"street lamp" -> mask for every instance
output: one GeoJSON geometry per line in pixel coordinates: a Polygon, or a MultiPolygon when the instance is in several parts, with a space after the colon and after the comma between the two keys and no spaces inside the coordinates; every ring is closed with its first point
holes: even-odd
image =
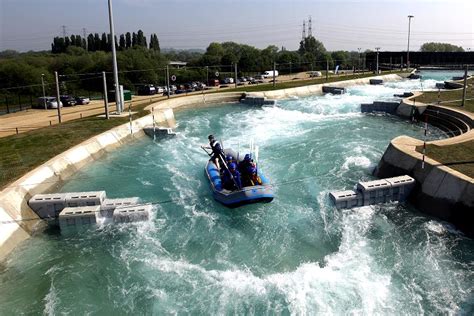
{"type": "Polygon", "coordinates": [[[410,39],[411,20],[414,16],[412,15],[408,15],[409,22],[408,29],[408,36],[407,53],[407,69],[411,68],[410,67],[409,53],[410,39]]]}
{"type": "Polygon", "coordinates": [[[115,86],[115,97],[117,113],[119,114],[121,113],[123,108],[122,107],[120,94],[119,89],[120,89],[118,77],[118,71],[116,54],[115,41],[114,29],[113,20],[112,5],[112,1],[108,0],[109,18],[109,22],[111,38],[111,44],[113,64],[113,70],[115,86]]]}
{"type": "Polygon", "coordinates": [[[45,95],[45,91],[44,78],[44,74],[41,74],[42,87],[43,97],[43,101],[45,110],[47,109],[47,105],[45,95]]]}
{"type": "Polygon", "coordinates": [[[361,48],[357,48],[358,50],[358,70],[360,73],[360,64],[361,58],[360,60],[361,54],[360,56],[361,48]]]}
{"type": "Polygon", "coordinates": [[[376,74],[379,74],[379,53],[380,47],[377,47],[375,48],[377,52],[376,55],[376,74]]]}

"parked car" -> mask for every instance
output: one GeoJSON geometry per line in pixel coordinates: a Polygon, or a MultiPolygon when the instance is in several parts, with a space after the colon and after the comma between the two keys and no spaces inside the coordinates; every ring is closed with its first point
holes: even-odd
{"type": "Polygon", "coordinates": [[[76,97],[75,100],[77,105],[86,105],[90,103],[90,99],[86,97],[78,96],[80,97],[76,97]]]}
{"type": "Polygon", "coordinates": [[[262,75],[257,75],[256,77],[255,75],[255,80],[263,80],[264,78],[264,76],[262,75]]]}
{"type": "Polygon", "coordinates": [[[246,77],[242,77],[238,79],[242,82],[247,82],[247,78],[246,77]]]}
{"type": "Polygon", "coordinates": [[[60,95],[60,100],[64,106],[74,106],[76,105],[76,101],[75,100],[72,96],[66,95],[62,95],[61,97],[60,95]]]}
{"type": "Polygon", "coordinates": [[[321,77],[322,75],[323,74],[319,71],[311,71],[309,74],[310,77],[321,77]]]}
{"type": "Polygon", "coordinates": [[[230,77],[226,78],[224,80],[225,85],[226,84],[230,84],[234,83],[234,79],[230,77]]]}
{"type": "MultiPolygon", "coordinates": [[[[44,109],[46,103],[47,110],[48,109],[57,109],[58,105],[58,103],[55,97],[39,97],[35,106],[34,104],[34,108],[44,109]]],[[[59,102],[62,108],[63,106],[63,105],[61,101],[59,102]]]]}
{"type": "Polygon", "coordinates": [[[156,94],[156,90],[154,86],[155,85],[149,84],[143,84],[145,85],[141,85],[137,86],[137,91],[138,95],[152,95],[156,94]]]}
{"type": "Polygon", "coordinates": [[[162,94],[165,90],[166,89],[160,86],[156,86],[155,89],[156,89],[156,93],[158,94],[162,94]]]}
{"type": "Polygon", "coordinates": [[[213,87],[218,86],[219,86],[219,80],[217,79],[211,79],[208,81],[208,85],[211,86],[215,86],[213,87]]]}

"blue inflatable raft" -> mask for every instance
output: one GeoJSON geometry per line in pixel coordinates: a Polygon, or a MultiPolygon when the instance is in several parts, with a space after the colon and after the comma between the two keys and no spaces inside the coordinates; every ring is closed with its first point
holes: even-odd
{"type": "Polygon", "coordinates": [[[220,173],[217,167],[212,161],[208,161],[205,169],[205,173],[209,180],[214,199],[226,206],[233,208],[247,204],[259,202],[269,202],[273,200],[274,196],[273,189],[268,180],[264,177],[263,173],[259,170],[258,174],[262,182],[262,185],[248,186],[244,187],[240,190],[235,190],[231,191],[224,188],[220,174],[220,173]]]}

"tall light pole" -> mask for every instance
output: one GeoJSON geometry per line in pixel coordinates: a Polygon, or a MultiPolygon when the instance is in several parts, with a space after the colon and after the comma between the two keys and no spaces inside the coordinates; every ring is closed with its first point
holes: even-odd
{"type": "Polygon", "coordinates": [[[411,19],[415,16],[411,15],[408,15],[409,22],[408,29],[408,35],[407,52],[407,69],[411,68],[410,67],[409,51],[410,43],[410,37],[411,23],[411,19]]]}
{"type": "Polygon", "coordinates": [[[376,55],[376,74],[379,74],[379,53],[380,47],[377,47],[375,48],[377,52],[376,55]]]}
{"type": "Polygon", "coordinates": [[[358,50],[358,71],[360,71],[361,61],[360,57],[361,48],[357,48],[358,50]]]}
{"type": "Polygon", "coordinates": [[[45,95],[45,91],[44,78],[44,74],[41,74],[42,87],[43,97],[43,101],[45,110],[47,109],[47,105],[45,95]]]}
{"type": "Polygon", "coordinates": [[[122,107],[120,95],[119,91],[118,68],[117,63],[116,52],[115,43],[114,26],[113,22],[112,5],[112,1],[108,0],[109,17],[109,21],[111,38],[111,44],[113,64],[113,71],[115,86],[115,97],[117,113],[120,114],[122,111],[122,107]]]}

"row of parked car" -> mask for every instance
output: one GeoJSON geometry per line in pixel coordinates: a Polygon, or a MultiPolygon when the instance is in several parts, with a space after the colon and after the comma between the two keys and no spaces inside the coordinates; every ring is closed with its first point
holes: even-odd
{"type": "MultiPolygon", "coordinates": [[[[201,82],[192,82],[181,85],[170,85],[170,94],[175,94],[186,93],[195,91],[199,91],[207,89],[207,85],[201,82]]],[[[161,87],[163,86],[155,86],[151,84],[147,84],[145,85],[141,85],[137,86],[137,95],[152,95],[159,94],[168,95],[167,86],[161,87]]]]}
{"type": "MultiPolygon", "coordinates": [[[[67,95],[60,95],[59,107],[68,106],[85,105],[90,103],[90,99],[86,97],[79,96],[75,97],[67,95]]],[[[33,107],[34,108],[44,109],[45,107],[48,109],[58,109],[58,103],[56,97],[46,96],[48,97],[38,97],[37,102],[33,107]]]]}

